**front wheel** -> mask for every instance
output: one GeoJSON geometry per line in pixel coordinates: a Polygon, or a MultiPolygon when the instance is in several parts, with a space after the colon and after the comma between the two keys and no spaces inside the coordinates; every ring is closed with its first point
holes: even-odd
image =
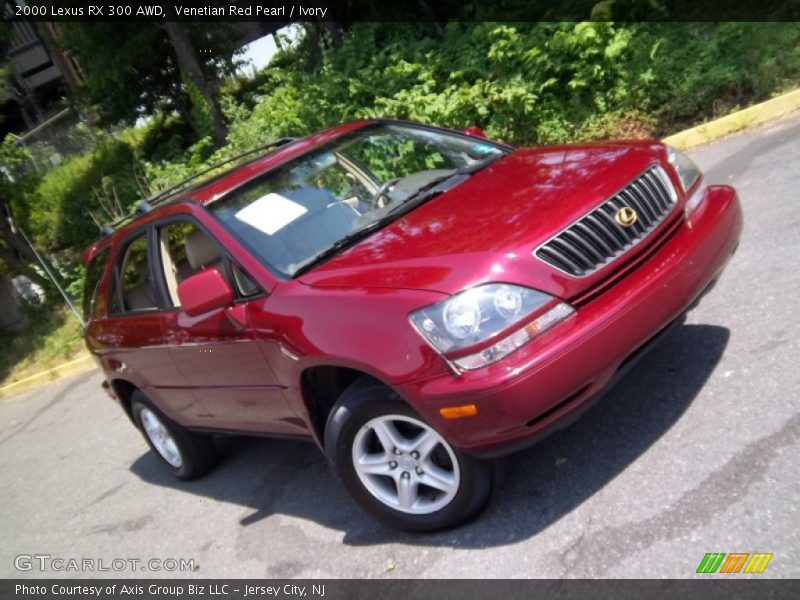
{"type": "Polygon", "coordinates": [[[493,483],[491,466],[456,450],[434,429],[387,387],[371,379],[362,379],[350,386],[342,395],[330,415],[325,434],[326,452],[350,495],[370,514],[388,524],[405,530],[430,531],[455,526],[478,514],[486,506],[493,483]]]}

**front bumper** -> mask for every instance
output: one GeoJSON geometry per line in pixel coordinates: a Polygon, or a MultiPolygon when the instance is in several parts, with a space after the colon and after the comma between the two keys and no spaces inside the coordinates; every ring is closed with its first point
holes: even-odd
{"type": "Polygon", "coordinates": [[[663,246],[634,270],[594,299],[580,307],[573,316],[505,359],[484,369],[464,373],[459,377],[446,375],[401,385],[398,390],[426,420],[439,430],[455,447],[472,454],[490,456],[510,452],[535,440],[564,420],[568,420],[611,383],[618,371],[650,341],[687,310],[718,277],[737,246],[742,228],[742,212],[735,189],[727,186],[710,186],[701,191],[706,198],[663,246]],[[448,420],[439,415],[439,408],[474,403],[479,411],[474,416],[448,420]]]}

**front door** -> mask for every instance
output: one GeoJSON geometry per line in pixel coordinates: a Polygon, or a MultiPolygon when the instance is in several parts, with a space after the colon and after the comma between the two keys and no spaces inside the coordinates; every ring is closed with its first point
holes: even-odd
{"type": "Polygon", "coordinates": [[[182,218],[162,225],[156,230],[161,268],[164,274],[166,294],[173,308],[165,313],[165,337],[172,359],[192,393],[206,410],[207,427],[211,428],[272,433],[298,433],[298,419],[285,400],[283,390],[261,351],[247,317],[247,297],[258,297],[262,292],[227,257],[217,241],[192,221],[182,218]],[[208,268],[215,268],[225,275],[234,289],[237,300],[232,307],[216,309],[195,317],[187,315],[180,307],[178,285],[188,277],[208,268]],[[233,269],[237,269],[237,277],[233,277],[233,269]]]}

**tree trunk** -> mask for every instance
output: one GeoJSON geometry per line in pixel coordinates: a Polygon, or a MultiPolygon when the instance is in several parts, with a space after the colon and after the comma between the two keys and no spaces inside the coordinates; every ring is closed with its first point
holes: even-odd
{"type": "Polygon", "coordinates": [[[190,83],[196,87],[205,100],[211,118],[214,140],[217,146],[224,145],[227,135],[226,127],[211,87],[206,79],[186,31],[181,23],[166,21],[164,25],[174,49],[181,70],[187,78],[190,83]]]}
{"type": "Polygon", "coordinates": [[[316,23],[307,23],[305,28],[308,39],[308,54],[307,58],[308,70],[311,71],[315,70],[320,64],[322,60],[322,53],[321,38],[319,30],[319,25],[316,23]]]}

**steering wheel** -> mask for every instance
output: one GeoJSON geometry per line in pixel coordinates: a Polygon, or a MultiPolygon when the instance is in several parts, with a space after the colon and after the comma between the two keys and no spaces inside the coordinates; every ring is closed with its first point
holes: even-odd
{"type": "Polygon", "coordinates": [[[394,187],[401,178],[397,177],[392,179],[388,180],[380,186],[371,198],[372,205],[378,208],[382,208],[386,206],[386,202],[381,202],[381,198],[386,199],[386,195],[390,188],[394,187]]]}

